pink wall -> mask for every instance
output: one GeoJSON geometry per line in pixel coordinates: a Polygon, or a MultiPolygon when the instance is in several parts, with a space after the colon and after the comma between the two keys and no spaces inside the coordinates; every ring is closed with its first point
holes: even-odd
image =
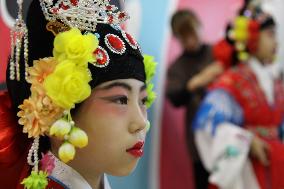
{"type": "MultiPolygon", "coordinates": [[[[191,169],[191,161],[186,148],[184,120],[184,109],[174,109],[166,98],[163,109],[161,141],[162,144],[161,149],[160,179],[161,178],[160,188],[163,189],[184,188],[191,189],[195,188],[194,186],[193,177],[191,169]]],[[[203,36],[204,40],[212,44],[222,37],[226,23],[235,15],[236,11],[241,6],[242,0],[179,0],[178,7],[179,9],[190,8],[199,16],[203,25],[203,36]]],[[[170,65],[180,52],[180,48],[175,39],[171,37],[167,57],[168,62],[166,66],[170,65]]]]}

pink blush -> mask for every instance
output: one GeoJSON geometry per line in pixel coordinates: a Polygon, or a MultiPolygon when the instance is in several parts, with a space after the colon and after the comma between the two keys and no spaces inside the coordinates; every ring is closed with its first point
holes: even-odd
{"type": "Polygon", "coordinates": [[[91,112],[96,114],[97,115],[106,116],[107,113],[110,116],[122,116],[127,110],[127,108],[123,106],[114,103],[102,98],[108,97],[126,95],[124,96],[128,96],[127,92],[126,90],[119,87],[117,87],[107,90],[100,90],[94,91],[91,97],[87,103],[86,106],[86,112],[91,112]]]}

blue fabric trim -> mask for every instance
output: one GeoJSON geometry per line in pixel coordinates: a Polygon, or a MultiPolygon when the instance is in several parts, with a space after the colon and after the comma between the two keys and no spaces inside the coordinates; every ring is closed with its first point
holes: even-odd
{"type": "Polygon", "coordinates": [[[279,132],[279,137],[283,142],[284,140],[284,119],[279,127],[278,134],[279,132]]]}
{"type": "Polygon", "coordinates": [[[243,112],[241,107],[236,101],[230,94],[223,90],[217,89],[219,90],[214,90],[207,94],[200,107],[193,122],[193,127],[194,131],[205,129],[206,126],[209,126],[211,130],[212,135],[214,135],[217,127],[220,123],[227,122],[234,123],[232,124],[238,125],[242,125],[243,121],[243,112]]]}
{"type": "Polygon", "coordinates": [[[59,180],[52,176],[49,176],[47,177],[60,185],[65,189],[71,189],[68,187],[63,183],[59,180]]]}

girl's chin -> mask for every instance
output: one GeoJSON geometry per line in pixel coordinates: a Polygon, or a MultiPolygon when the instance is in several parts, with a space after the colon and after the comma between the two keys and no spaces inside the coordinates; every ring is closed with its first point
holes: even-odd
{"type": "Polygon", "coordinates": [[[116,170],[109,173],[106,173],[113,176],[122,177],[130,175],[136,168],[137,167],[138,159],[134,164],[134,162],[130,165],[119,170],[116,170]]]}

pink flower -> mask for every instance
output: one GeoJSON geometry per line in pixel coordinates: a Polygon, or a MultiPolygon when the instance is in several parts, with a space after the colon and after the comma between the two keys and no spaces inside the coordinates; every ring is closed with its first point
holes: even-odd
{"type": "Polygon", "coordinates": [[[50,175],[52,172],[55,166],[55,160],[53,156],[53,155],[46,153],[47,154],[42,154],[43,158],[40,161],[41,166],[41,170],[45,171],[50,175]]]}

